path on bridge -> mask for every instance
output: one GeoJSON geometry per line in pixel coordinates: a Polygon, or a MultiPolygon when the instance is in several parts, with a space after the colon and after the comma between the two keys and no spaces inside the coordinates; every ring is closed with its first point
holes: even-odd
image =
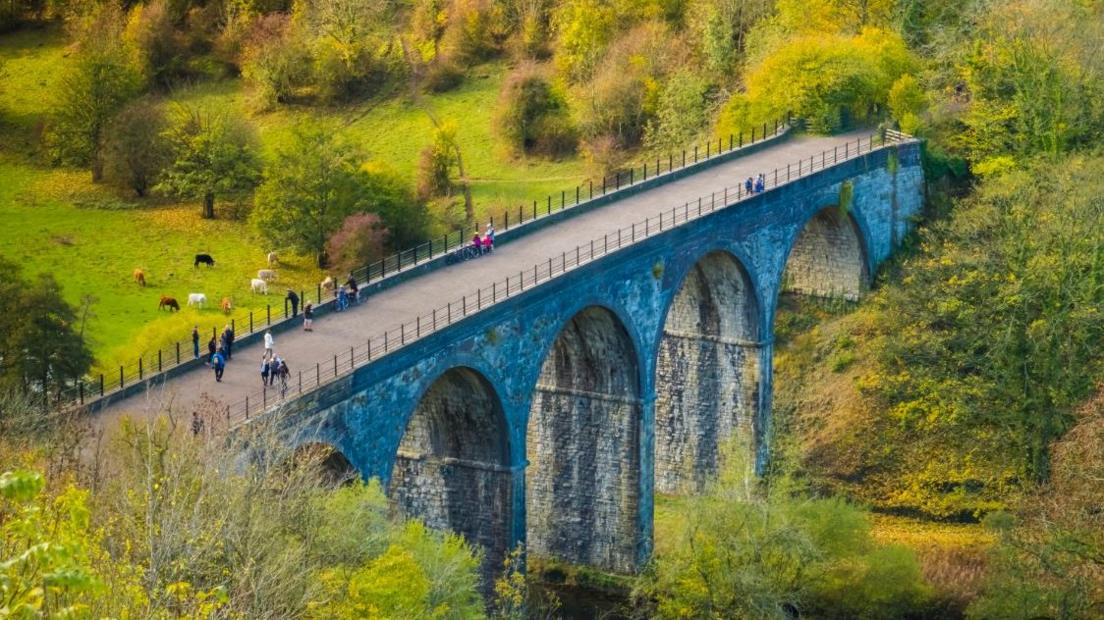
{"type": "MultiPolygon", "coordinates": [[[[615,231],[693,199],[740,185],[744,179],[814,156],[870,133],[859,132],[828,137],[796,136],[775,145],[585,213],[578,214],[499,246],[493,254],[439,269],[374,294],[346,312],[328,314],[314,321],[314,332],[288,331],[275,336],[275,351],[288,362],[293,375],[332,361],[334,354],[347,354],[350,346],[365,344],[367,339],[411,320],[444,302],[473,294],[480,288],[567,251],[574,251],[576,245],[615,231]]],[[[145,416],[158,414],[171,405],[172,411],[189,415],[205,394],[224,403],[233,403],[261,390],[260,365],[264,344],[236,346],[221,383],[215,383],[213,371],[203,366],[172,378],[165,382],[116,402],[96,414],[96,424],[102,428],[113,424],[122,415],[145,416]]],[[[269,393],[275,400],[277,391],[269,387],[269,393]]]]}

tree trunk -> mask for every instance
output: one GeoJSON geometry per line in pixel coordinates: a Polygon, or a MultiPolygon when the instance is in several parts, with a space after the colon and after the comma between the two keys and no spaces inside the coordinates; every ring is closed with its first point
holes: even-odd
{"type": "Polygon", "coordinates": [[[328,256],[325,250],[317,252],[317,266],[320,268],[326,268],[328,265],[328,256]]]}
{"type": "Polygon", "coordinates": [[[92,158],[91,167],[92,181],[95,183],[99,183],[103,177],[103,164],[98,153],[95,153],[92,158]]]}
{"type": "Polygon", "coordinates": [[[203,218],[208,219],[212,219],[215,217],[214,210],[214,197],[213,193],[209,192],[204,195],[203,210],[203,218]]]}

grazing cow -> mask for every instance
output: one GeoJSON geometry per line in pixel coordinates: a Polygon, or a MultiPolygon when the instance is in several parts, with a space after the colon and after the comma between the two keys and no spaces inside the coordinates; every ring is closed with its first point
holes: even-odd
{"type": "Polygon", "coordinates": [[[331,276],[327,276],[321,283],[322,289],[328,292],[333,291],[335,286],[335,282],[331,276]]]}
{"type": "Polygon", "coordinates": [[[215,263],[214,259],[208,254],[196,254],[194,261],[194,267],[198,267],[201,263],[209,266],[207,267],[213,267],[215,263]]]}
{"type": "Polygon", "coordinates": [[[207,301],[206,295],[202,293],[190,293],[188,297],[187,306],[198,306],[202,307],[207,301]]]}
{"type": "Polygon", "coordinates": [[[266,269],[258,270],[257,276],[258,278],[266,281],[267,282],[273,282],[277,280],[277,273],[273,270],[266,269]]]}
{"type": "Polygon", "coordinates": [[[180,311],[180,306],[175,298],[162,295],[160,298],[158,309],[160,310],[165,308],[169,308],[170,312],[175,310],[176,311],[180,311]]]}
{"type": "Polygon", "coordinates": [[[137,267],[133,272],[133,279],[139,286],[144,288],[146,285],[146,281],[143,270],[137,267]]]}
{"type": "Polygon", "coordinates": [[[225,297],[220,301],[220,306],[224,313],[228,315],[231,313],[233,308],[231,298],[225,297]]]}
{"type": "Polygon", "coordinates": [[[267,261],[269,266],[275,266],[279,265],[279,259],[277,253],[274,251],[267,253],[267,261]]]}
{"type": "Polygon", "coordinates": [[[256,278],[251,280],[251,287],[254,294],[259,292],[265,295],[269,294],[268,293],[267,282],[262,279],[256,278]]]}

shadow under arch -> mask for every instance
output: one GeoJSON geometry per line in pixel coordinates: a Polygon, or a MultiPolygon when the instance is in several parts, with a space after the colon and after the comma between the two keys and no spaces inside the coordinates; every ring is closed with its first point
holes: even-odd
{"type": "Polygon", "coordinates": [[[501,565],[510,544],[513,484],[509,462],[509,442],[504,411],[497,392],[484,375],[469,367],[459,366],[445,371],[426,390],[409,419],[395,459],[388,485],[388,494],[397,510],[406,517],[419,518],[430,528],[455,531],[485,550],[484,569],[492,572],[501,565]]]}
{"type": "Polygon", "coordinates": [[[788,251],[780,292],[823,298],[840,298],[856,302],[869,287],[871,278],[868,260],[867,242],[853,213],[833,205],[819,210],[807,220],[788,251]]]}
{"type": "Polygon", "coordinates": [[[747,270],[737,257],[727,251],[717,250],[704,254],[685,275],[667,310],[656,361],[655,456],[655,489],[662,493],[691,493],[700,491],[718,471],[722,446],[737,433],[746,433],[749,445],[754,446],[758,415],[760,382],[761,315],[758,297],[747,270]]]}
{"type": "Polygon", "coordinates": [[[350,484],[358,478],[359,474],[344,453],[329,443],[318,441],[307,441],[296,446],[292,456],[293,463],[295,467],[309,466],[318,468],[320,478],[326,486],[336,487],[350,484]]]}
{"type": "Polygon", "coordinates": [[[621,572],[635,570],[641,533],[638,518],[640,499],[640,445],[642,410],[638,352],[623,322],[610,310],[601,306],[587,306],[565,323],[545,357],[533,395],[526,435],[526,527],[529,552],[621,572]]]}

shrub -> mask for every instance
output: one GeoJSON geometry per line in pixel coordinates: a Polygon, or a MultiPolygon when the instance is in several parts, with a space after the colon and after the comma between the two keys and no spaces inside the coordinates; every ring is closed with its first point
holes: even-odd
{"type": "Polygon", "coordinates": [[[555,66],[562,76],[571,81],[581,82],[590,76],[615,32],[616,15],[613,9],[607,3],[596,0],[568,0],[560,4],[553,16],[552,21],[556,35],[557,45],[554,58],[555,66]]]}
{"type": "Polygon", "coordinates": [[[253,88],[252,103],[256,109],[263,110],[280,103],[287,103],[299,89],[309,81],[311,69],[311,60],[304,41],[297,34],[288,16],[280,14],[260,16],[253,22],[244,43],[242,66],[243,75],[253,88]]]}
{"type": "Polygon", "coordinates": [[[378,215],[371,213],[361,213],[346,217],[340,228],[327,241],[326,252],[338,270],[351,271],[381,259],[385,254],[388,232],[378,215]]]}
{"type": "Polygon", "coordinates": [[[154,0],[147,4],[137,4],[131,9],[123,39],[131,52],[134,65],[139,68],[147,83],[164,88],[170,87],[173,78],[178,76],[184,68],[184,58],[182,54],[184,42],[178,34],[166,0],[154,0]]]}
{"type": "Polygon", "coordinates": [[[452,60],[441,57],[426,67],[423,82],[424,87],[428,92],[439,93],[448,91],[458,87],[464,80],[464,70],[452,60]]]}
{"type": "Polygon", "coordinates": [[[683,70],[668,78],[659,96],[656,116],[648,123],[645,140],[649,148],[662,151],[670,151],[688,144],[701,132],[709,118],[708,82],[691,71],[683,70]]]}
{"type": "Polygon", "coordinates": [[[488,59],[500,52],[502,35],[495,4],[492,0],[453,0],[449,10],[449,19],[441,44],[446,56],[452,61],[467,65],[488,59]]]}
{"type": "Polygon", "coordinates": [[[805,35],[790,40],[773,51],[748,73],[746,95],[735,95],[721,112],[716,131],[721,136],[748,132],[751,128],[776,119],[788,112],[807,120],[809,130],[825,133],[838,131],[854,122],[868,119],[886,104],[891,86],[912,67],[912,59],[901,37],[895,33],[876,29],[866,29],[855,37],[840,35],[805,35]]]}
{"type": "Polygon", "coordinates": [[[505,82],[499,99],[496,121],[499,132],[515,152],[553,156],[567,154],[574,150],[576,138],[572,129],[566,100],[552,85],[545,70],[531,63],[523,63],[511,73],[505,82]]]}
{"type": "Polygon", "coordinates": [[[160,106],[150,100],[140,100],[130,104],[112,120],[107,129],[103,151],[105,177],[108,181],[133,190],[138,197],[144,197],[168,162],[169,156],[168,146],[162,136],[167,126],[166,118],[160,106]]]}

